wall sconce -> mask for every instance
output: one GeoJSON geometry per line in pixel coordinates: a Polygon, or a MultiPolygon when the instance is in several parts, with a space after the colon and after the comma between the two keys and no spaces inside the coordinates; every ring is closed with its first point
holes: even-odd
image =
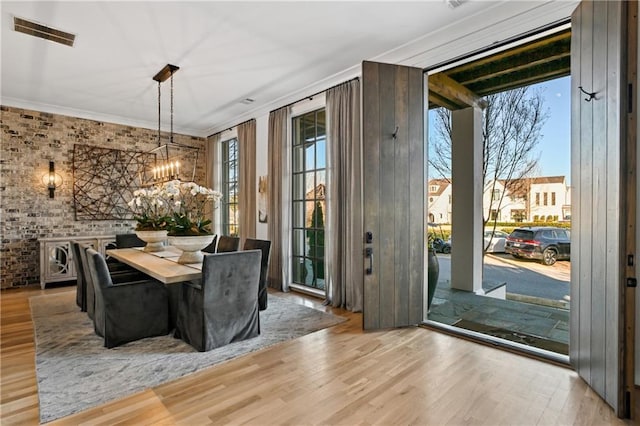
{"type": "Polygon", "coordinates": [[[49,165],[49,169],[48,173],[44,174],[42,177],[43,184],[46,186],[49,192],[49,198],[54,198],[54,192],[57,187],[61,186],[62,182],[62,178],[59,174],[55,173],[54,162],[50,160],[49,165]]]}

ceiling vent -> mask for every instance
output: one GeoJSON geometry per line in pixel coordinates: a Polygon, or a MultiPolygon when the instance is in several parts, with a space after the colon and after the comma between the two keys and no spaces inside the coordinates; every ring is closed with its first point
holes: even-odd
{"type": "Polygon", "coordinates": [[[14,27],[15,31],[58,43],[69,46],[73,46],[75,38],[74,34],[69,33],[20,18],[14,16],[14,27]]]}
{"type": "Polygon", "coordinates": [[[446,4],[451,8],[453,9],[458,7],[463,4],[466,0],[445,0],[446,4]]]}

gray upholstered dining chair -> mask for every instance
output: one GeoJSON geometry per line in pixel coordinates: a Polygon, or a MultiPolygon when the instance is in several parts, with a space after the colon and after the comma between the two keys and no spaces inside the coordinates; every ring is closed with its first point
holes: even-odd
{"type": "Polygon", "coordinates": [[[76,304],[80,307],[82,312],[87,312],[87,300],[86,302],[87,294],[87,282],[85,278],[85,272],[83,263],[81,259],[80,244],[75,241],[71,241],[72,257],[76,273],[76,304]]]}
{"type": "Polygon", "coordinates": [[[222,235],[219,239],[217,246],[216,253],[220,253],[238,251],[240,244],[240,238],[222,235]]]}
{"type": "Polygon", "coordinates": [[[216,251],[217,237],[219,236],[215,235],[214,236],[212,242],[206,247],[200,251],[207,253],[215,253],[216,251]]]}
{"type": "Polygon", "coordinates": [[[202,269],[202,279],[198,282],[185,282],[181,284],[178,307],[175,337],[179,337],[199,351],[208,351],[238,341],[244,340],[258,336],[260,332],[258,296],[261,250],[250,250],[224,253],[205,254],[202,269]]]}
{"type": "MultiPolygon", "coordinates": [[[[88,260],[86,254],[86,250],[91,248],[90,245],[72,241],[74,256],[76,256],[76,249],[79,256],[79,263],[80,267],[77,270],[82,281],[81,290],[83,293],[79,296],[83,300],[84,306],[83,311],[86,311],[89,317],[94,321],[95,292],[93,280],[89,270],[88,260]]],[[[113,269],[109,269],[113,282],[118,283],[122,282],[143,280],[149,278],[146,274],[122,264],[128,268],[122,269],[117,267],[113,269]]],[[[113,268],[113,265],[108,265],[109,268],[113,268]]]]}
{"type": "MultiPolygon", "coordinates": [[[[115,239],[115,249],[139,247],[143,247],[147,244],[134,233],[126,233],[124,234],[116,234],[115,239]]],[[[111,257],[107,257],[106,260],[111,273],[131,272],[136,270],[134,268],[111,257]]]]}
{"type": "Polygon", "coordinates": [[[167,288],[160,282],[152,279],[114,284],[112,280],[104,256],[89,247],[86,252],[90,274],[94,285],[95,297],[94,328],[97,334],[104,338],[104,346],[110,348],[144,338],[165,335],[169,333],[169,306],[167,288]]]}
{"type": "Polygon", "coordinates": [[[248,238],[244,241],[243,250],[249,250],[260,249],[262,253],[261,263],[260,278],[258,294],[259,308],[261,311],[267,309],[268,302],[267,297],[268,292],[267,289],[267,283],[268,265],[270,253],[270,248],[271,242],[267,240],[252,239],[248,238]]]}
{"type": "Polygon", "coordinates": [[[116,248],[126,248],[139,247],[143,247],[147,244],[142,240],[134,233],[126,233],[124,234],[116,234],[115,238],[116,240],[116,248]]]}

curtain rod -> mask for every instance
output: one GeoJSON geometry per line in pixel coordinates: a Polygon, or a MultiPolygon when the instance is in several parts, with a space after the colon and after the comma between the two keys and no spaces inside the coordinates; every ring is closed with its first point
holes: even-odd
{"type": "Polygon", "coordinates": [[[271,113],[275,111],[280,109],[289,107],[296,104],[297,103],[307,99],[311,100],[314,97],[327,91],[337,87],[355,80],[359,80],[359,77],[355,77],[353,78],[345,81],[334,85],[330,87],[317,92],[311,95],[306,96],[298,100],[272,110],[268,113],[271,113]]]}
{"type": "Polygon", "coordinates": [[[207,138],[223,133],[223,132],[232,130],[235,127],[242,125],[251,121],[255,121],[255,118],[251,118],[228,128],[214,133],[208,136],[207,137],[207,138]]]}

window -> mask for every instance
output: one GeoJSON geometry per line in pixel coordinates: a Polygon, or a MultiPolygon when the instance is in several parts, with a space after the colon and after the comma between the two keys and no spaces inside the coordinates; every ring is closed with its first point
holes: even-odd
{"type": "Polygon", "coordinates": [[[501,191],[498,189],[494,189],[493,192],[493,200],[499,200],[500,198],[501,191]]]}
{"type": "Polygon", "coordinates": [[[432,185],[429,187],[429,191],[432,192],[437,192],[439,188],[437,185],[432,185]]]}
{"type": "Polygon", "coordinates": [[[557,193],[553,192],[551,194],[551,205],[554,206],[556,205],[556,194],[557,193]]]}
{"type": "Polygon", "coordinates": [[[543,203],[546,207],[548,204],[548,194],[546,191],[543,195],[543,203]]]}
{"type": "Polygon", "coordinates": [[[293,118],[292,157],[292,230],[293,234],[292,249],[292,260],[293,282],[299,284],[318,289],[324,289],[324,259],[326,206],[325,202],[326,164],[325,110],[321,109],[293,118]]]}
{"type": "Polygon", "coordinates": [[[222,178],[221,180],[223,197],[221,203],[221,215],[222,235],[238,236],[239,231],[238,226],[239,222],[238,189],[238,142],[235,138],[222,142],[222,178]]]}
{"type": "Polygon", "coordinates": [[[535,205],[539,206],[540,204],[540,193],[536,193],[535,196],[535,205]]]}
{"type": "Polygon", "coordinates": [[[493,221],[497,221],[499,218],[499,211],[495,209],[492,209],[490,213],[490,220],[493,221]]]}
{"type": "Polygon", "coordinates": [[[429,202],[431,202],[431,204],[434,200],[434,198],[433,197],[429,197],[429,202]]]}

